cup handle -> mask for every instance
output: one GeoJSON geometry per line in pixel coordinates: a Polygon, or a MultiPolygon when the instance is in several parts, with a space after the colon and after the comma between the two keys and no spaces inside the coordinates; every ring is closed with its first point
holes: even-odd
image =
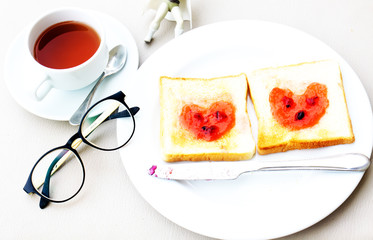
{"type": "Polygon", "coordinates": [[[51,80],[49,76],[47,76],[36,88],[35,93],[35,97],[37,101],[40,101],[44,99],[45,97],[53,87],[51,80]]]}

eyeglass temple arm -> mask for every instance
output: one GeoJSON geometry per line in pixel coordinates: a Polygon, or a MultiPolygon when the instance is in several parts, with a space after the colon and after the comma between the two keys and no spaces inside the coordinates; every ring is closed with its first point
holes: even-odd
{"type": "MultiPolygon", "coordinates": [[[[115,119],[118,118],[126,117],[130,117],[129,111],[125,110],[111,115],[104,121],[115,119]]],[[[135,116],[136,114],[140,109],[140,108],[136,106],[137,107],[133,107],[129,109],[131,113],[132,116],[135,116]]]]}
{"type": "MultiPolygon", "coordinates": [[[[61,160],[59,159],[65,158],[67,159],[70,155],[72,153],[68,153],[71,151],[66,150],[62,150],[58,155],[53,161],[49,167],[47,171],[46,176],[44,181],[44,185],[42,190],[42,194],[47,197],[49,197],[49,193],[50,179],[53,174],[62,164],[58,165],[55,165],[61,160]]],[[[42,198],[41,198],[39,203],[39,207],[42,209],[43,209],[48,205],[49,201],[48,199],[42,198]]],[[[62,161],[65,162],[65,160],[62,161]]]]}
{"type": "MultiPolygon", "coordinates": [[[[119,118],[128,117],[130,117],[128,110],[123,110],[123,111],[115,113],[107,117],[103,122],[106,122],[107,120],[111,120],[119,118]]],[[[130,112],[132,116],[135,116],[136,114],[140,109],[140,108],[136,106],[136,107],[129,108],[130,112]]],[[[89,118],[89,120],[93,120],[94,121],[99,115],[99,114],[95,116],[89,118]]]]}
{"type": "MultiPolygon", "coordinates": [[[[64,150],[53,161],[48,169],[44,182],[40,183],[39,187],[44,184],[42,191],[43,195],[49,197],[49,189],[50,179],[53,174],[60,168],[72,152],[64,150]],[[66,156],[67,152],[69,154],[66,156]]],[[[86,137],[92,132],[103,122],[117,118],[126,117],[131,117],[127,110],[122,111],[114,114],[110,114],[115,111],[119,106],[118,104],[114,104],[111,108],[104,112],[88,127],[88,131],[86,131],[82,134],[86,137]]],[[[42,197],[39,204],[40,208],[44,208],[48,205],[49,201],[48,199],[42,197]]],[[[76,149],[80,145],[82,141],[81,139],[77,139],[72,143],[72,148],[76,149]]],[[[139,110],[139,107],[133,107],[129,109],[133,117],[139,110]]]]}

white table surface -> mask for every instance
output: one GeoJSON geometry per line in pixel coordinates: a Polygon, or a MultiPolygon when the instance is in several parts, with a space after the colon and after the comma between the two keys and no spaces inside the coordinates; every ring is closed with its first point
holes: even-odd
{"type": "MultiPolygon", "coordinates": [[[[1,152],[0,163],[0,239],[180,239],[210,239],[187,230],[173,223],[154,210],[138,193],[130,181],[121,160],[118,152],[87,151],[85,155],[86,175],[86,182],[82,191],[76,198],[66,204],[53,204],[41,211],[38,206],[38,197],[26,195],[22,189],[31,168],[39,156],[50,148],[61,145],[78,129],[65,122],[54,121],[41,118],[26,111],[13,100],[5,85],[3,70],[6,53],[11,43],[24,26],[48,10],[64,6],[82,7],[97,10],[110,15],[126,25],[133,35],[138,46],[141,65],[153,52],[173,38],[173,22],[164,21],[154,41],[149,45],[142,42],[153,16],[150,12],[142,15],[144,1],[114,0],[107,1],[87,0],[32,0],[2,1],[0,9],[0,74],[1,135],[0,140],[1,152]]],[[[373,98],[373,4],[372,0],[263,0],[259,1],[245,0],[192,0],[193,16],[193,28],[220,21],[235,19],[258,19],[285,24],[302,30],[318,38],[333,48],[349,63],[359,76],[372,102],[373,98]]],[[[287,240],[310,239],[373,239],[373,169],[369,168],[356,189],[346,202],[328,217],[311,227],[295,234],[281,238],[287,240]]],[[[187,30],[189,25],[186,21],[185,26],[187,30]]]]}

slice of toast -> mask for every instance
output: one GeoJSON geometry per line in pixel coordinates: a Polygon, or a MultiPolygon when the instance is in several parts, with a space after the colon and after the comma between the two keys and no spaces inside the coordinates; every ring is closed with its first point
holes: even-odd
{"type": "Polygon", "coordinates": [[[248,78],[250,96],[253,102],[258,121],[258,141],[257,145],[259,154],[266,154],[285,151],[295,149],[309,149],[354,142],[354,136],[346,102],[341,73],[337,62],[330,60],[310,62],[286,66],[261,69],[254,71],[248,78]],[[307,87],[311,85],[316,86],[322,86],[312,93],[314,97],[307,93],[307,87]],[[307,125],[306,120],[307,116],[314,121],[307,125]],[[313,109],[316,102],[318,110],[313,109]],[[318,118],[314,116],[318,114],[318,118]]]}
{"type": "Polygon", "coordinates": [[[248,159],[252,158],[256,150],[255,143],[251,130],[251,126],[247,111],[247,96],[248,92],[247,79],[245,73],[240,75],[228,76],[208,79],[196,78],[173,78],[164,76],[160,78],[160,129],[161,147],[163,154],[164,160],[168,162],[183,161],[232,161],[248,159]]]}

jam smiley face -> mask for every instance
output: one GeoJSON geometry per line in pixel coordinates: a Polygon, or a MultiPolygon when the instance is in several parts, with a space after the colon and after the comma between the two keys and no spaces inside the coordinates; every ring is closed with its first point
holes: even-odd
{"type": "Polygon", "coordinates": [[[273,88],[269,96],[270,105],[272,114],[276,121],[283,126],[292,130],[297,130],[310,127],[316,125],[325,113],[327,108],[329,105],[329,101],[327,97],[327,89],[326,85],[318,83],[311,83],[302,95],[296,95],[290,89],[273,88]]]}
{"type": "Polygon", "coordinates": [[[190,132],[198,139],[209,141],[213,141],[218,139],[228,132],[234,127],[235,123],[235,108],[232,103],[224,101],[219,101],[212,104],[207,108],[200,107],[200,106],[193,104],[184,105],[181,112],[180,117],[180,122],[182,126],[190,132]]]}

